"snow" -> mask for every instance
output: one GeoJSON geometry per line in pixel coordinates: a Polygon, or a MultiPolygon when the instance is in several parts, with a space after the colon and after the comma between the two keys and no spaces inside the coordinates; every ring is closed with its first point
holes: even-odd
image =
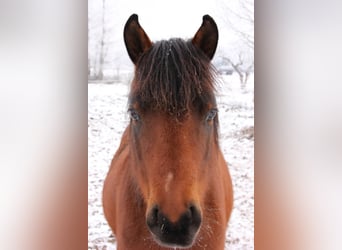
{"type": "MultiPolygon", "coordinates": [[[[226,250],[240,249],[254,249],[254,75],[250,77],[245,89],[241,89],[238,76],[234,74],[230,76],[222,76],[217,91],[217,99],[220,123],[220,140],[221,148],[228,163],[234,186],[234,207],[226,235],[226,250]]],[[[129,118],[127,114],[127,95],[129,91],[129,85],[125,82],[112,84],[88,84],[88,193],[88,249],[116,249],[115,240],[103,215],[102,202],[102,185],[112,158],[119,145],[122,133],[128,123],[129,118]]]]}

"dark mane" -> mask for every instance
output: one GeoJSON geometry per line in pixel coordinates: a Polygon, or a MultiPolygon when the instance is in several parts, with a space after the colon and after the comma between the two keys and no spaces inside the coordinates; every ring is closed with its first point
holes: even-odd
{"type": "Polygon", "coordinates": [[[132,85],[130,96],[130,103],[137,102],[142,109],[148,109],[159,110],[173,114],[179,114],[192,108],[204,108],[210,102],[215,102],[214,92],[215,88],[215,71],[208,57],[191,43],[191,41],[185,41],[181,39],[172,39],[157,42],[145,53],[141,57],[137,62],[135,76],[132,85]]]}

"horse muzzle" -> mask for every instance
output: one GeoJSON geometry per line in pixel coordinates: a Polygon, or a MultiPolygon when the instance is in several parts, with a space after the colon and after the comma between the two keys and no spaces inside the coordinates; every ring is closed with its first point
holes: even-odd
{"type": "Polygon", "coordinates": [[[156,204],[149,212],[147,216],[146,223],[156,242],[160,245],[164,247],[179,248],[188,248],[192,246],[195,241],[198,232],[201,224],[202,218],[200,210],[196,206],[192,205],[189,206],[184,213],[179,216],[179,219],[173,222],[162,211],[156,204]]]}

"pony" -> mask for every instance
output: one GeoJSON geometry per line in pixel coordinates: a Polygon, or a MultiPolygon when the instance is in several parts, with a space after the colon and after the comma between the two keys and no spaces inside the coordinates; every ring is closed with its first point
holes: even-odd
{"type": "Polygon", "coordinates": [[[179,38],[152,42],[140,25],[137,14],[132,14],[126,23],[124,29],[124,40],[128,54],[135,67],[128,100],[128,110],[130,121],[122,136],[120,145],[112,160],[110,167],[104,182],[103,193],[103,206],[105,218],[116,237],[118,250],[171,249],[206,249],[217,250],[224,249],[226,230],[233,206],[233,195],[232,182],[226,162],[220,149],[218,138],[218,111],[215,96],[215,70],[211,63],[218,43],[218,30],[215,21],[208,15],[203,15],[203,22],[193,38],[187,41],[179,38]]]}

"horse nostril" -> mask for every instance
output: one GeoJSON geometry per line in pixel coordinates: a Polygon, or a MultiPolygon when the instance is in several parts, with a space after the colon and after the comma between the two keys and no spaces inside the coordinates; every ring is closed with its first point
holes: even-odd
{"type": "Polygon", "coordinates": [[[196,212],[197,214],[196,210],[197,210],[195,206],[191,205],[190,205],[189,209],[191,216],[192,217],[196,212]]]}
{"type": "Polygon", "coordinates": [[[190,214],[190,222],[191,220],[190,224],[196,227],[199,227],[201,223],[201,214],[199,209],[194,205],[190,205],[188,209],[188,210],[190,214]]]}
{"type": "Polygon", "coordinates": [[[154,206],[150,211],[148,215],[147,216],[147,221],[146,221],[148,226],[151,228],[157,225],[158,224],[158,220],[159,210],[158,206],[154,206]]]}
{"type": "Polygon", "coordinates": [[[158,206],[154,206],[151,211],[151,214],[153,218],[157,219],[158,217],[159,210],[158,206]]]}

